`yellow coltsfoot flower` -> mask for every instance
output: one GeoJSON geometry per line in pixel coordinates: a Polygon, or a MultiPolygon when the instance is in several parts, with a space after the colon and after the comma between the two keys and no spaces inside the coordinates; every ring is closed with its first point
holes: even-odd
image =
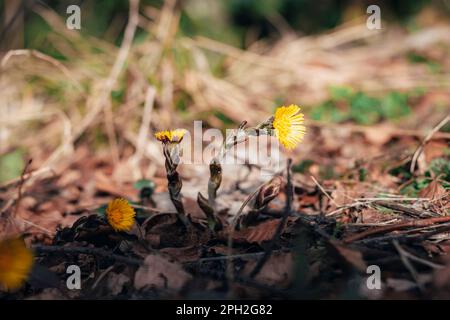
{"type": "Polygon", "coordinates": [[[273,127],[275,130],[275,134],[280,143],[287,149],[290,150],[295,148],[297,144],[301,141],[306,132],[306,127],[302,124],[304,124],[304,115],[300,112],[301,108],[296,105],[291,105],[287,107],[283,106],[277,108],[274,116],[273,123],[273,127]]]}
{"type": "Polygon", "coordinates": [[[117,198],[109,202],[108,206],[106,210],[106,216],[108,222],[114,230],[119,231],[129,231],[133,227],[135,220],[135,212],[133,207],[129,204],[127,200],[121,198],[117,198]]]}
{"type": "Polygon", "coordinates": [[[176,129],[174,130],[168,130],[162,131],[155,133],[155,135],[156,139],[164,143],[179,143],[181,142],[186,131],[185,129],[176,129]]]}
{"type": "Polygon", "coordinates": [[[34,258],[32,252],[25,245],[22,239],[15,238],[13,239],[7,239],[0,242],[0,286],[8,290],[12,290],[20,288],[28,276],[32,268],[34,258]]]}

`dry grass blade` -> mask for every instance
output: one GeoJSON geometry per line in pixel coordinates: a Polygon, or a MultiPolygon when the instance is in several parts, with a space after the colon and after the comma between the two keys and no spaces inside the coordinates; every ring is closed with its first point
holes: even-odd
{"type": "Polygon", "coordinates": [[[84,91],[81,85],[67,68],[61,62],[57,60],[52,57],[35,50],[30,50],[22,49],[20,50],[12,50],[8,51],[2,59],[0,65],[0,67],[4,69],[7,65],[10,59],[15,56],[19,56],[23,55],[28,56],[32,56],[47,62],[62,72],[66,77],[70,79],[78,90],[84,95],[84,91]]]}
{"type": "Polygon", "coordinates": [[[414,173],[417,161],[422,152],[424,147],[429,140],[443,127],[450,121],[450,116],[446,116],[443,120],[438,123],[427,135],[420,145],[414,153],[411,161],[410,170],[411,173],[414,173]]]}
{"type": "MultiPolygon", "coordinates": [[[[77,126],[74,135],[74,139],[77,139],[91,124],[102,110],[106,107],[108,125],[111,130],[112,123],[110,107],[110,97],[111,91],[116,83],[119,76],[122,71],[129,53],[137,26],[139,18],[138,8],[139,10],[139,0],[130,0],[130,5],[129,20],[124,34],[124,38],[113,66],[108,77],[104,82],[100,92],[95,92],[95,97],[90,97],[93,101],[86,116],[83,119],[77,126]]],[[[113,154],[115,155],[115,159],[118,160],[118,151],[113,149],[113,154]]]]}

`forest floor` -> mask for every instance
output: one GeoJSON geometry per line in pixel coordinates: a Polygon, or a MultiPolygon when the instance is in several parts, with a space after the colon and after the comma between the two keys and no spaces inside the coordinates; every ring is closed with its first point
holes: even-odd
{"type": "Polygon", "coordinates": [[[20,291],[0,293],[0,299],[57,299],[270,298],[405,299],[450,298],[450,142],[449,120],[450,92],[449,25],[433,25],[413,34],[393,27],[375,34],[364,26],[346,26],[325,35],[299,38],[286,37],[274,44],[258,43],[245,51],[203,38],[175,37],[177,20],[170,8],[160,11],[164,18],[146,23],[150,32],[170,30],[132,46],[136,21],[132,7],[126,33],[120,49],[95,39],[82,38],[59,27],[60,21],[50,12],[39,12],[56,31],[49,40],[67,59],[62,62],[37,51],[17,50],[2,58],[0,78],[2,106],[7,105],[0,120],[0,235],[21,234],[35,253],[35,266],[29,279],[20,291]],[[198,191],[205,195],[209,176],[208,165],[179,165],[184,205],[190,224],[181,223],[169,198],[161,145],[152,137],[155,131],[172,127],[192,127],[192,120],[201,120],[209,127],[234,127],[244,119],[253,125],[266,119],[278,101],[298,103],[306,117],[307,135],[295,151],[284,153],[281,167],[270,176],[261,174],[261,168],[254,164],[224,166],[215,213],[219,223],[212,229],[197,201],[198,191]],[[127,198],[136,211],[136,223],[130,232],[115,232],[105,219],[105,207],[113,198],[127,198]],[[67,268],[74,264],[81,268],[81,290],[69,290],[67,268]],[[218,68],[208,61],[220,61],[222,68],[218,68]]]}
{"type": "MultiPolygon", "coordinates": [[[[169,200],[164,171],[159,169],[152,180],[141,180],[135,185],[117,185],[109,178],[114,167],[107,156],[89,155],[88,149],[80,146],[63,174],[54,174],[23,187],[33,174],[25,172],[21,179],[1,187],[3,217],[14,217],[14,226],[25,230],[25,237],[35,250],[37,266],[24,290],[2,297],[41,298],[246,298],[449,298],[450,204],[447,190],[449,170],[447,135],[434,131],[425,137],[414,131],[384,132],[383,142],[377,132],[372,139],[372,129],[362,132],[348,125],[348,131],[337,140],[335,128],[310,128],[305,146],[313,145],[315,150],[308,154],[308,162],[295,160],[288,178],[286,167],[277,177],[261,184],[277,189],[276,197],[237,231],[229,222],[244,201],[251,198],[254,190],[261,190],[257,175],[258,168],[244,165],[224,169],[224,186],[218,193],[218,214],[224,226],[213,231],[208,228],[205,216],[189,193],[183,200],[192,224],[188,229],[178,220],[169,200]],[[130,233],[115,232],[104,219],[105,204],[115,196],[131,200],[137,213],[137,225],[130,233]],[[82,269],[82,290],[66,289],[66,268],[74,263],[82,269]],[[381,271],[381,290],[370,290],[367,286],[370,265],[377,265],[381,271]],[[339,178],[316,179],[324,163],[335,170],[340,167],[339,178]],[[357,151],[364,153],[364,160],[347,167],[348,157],[358,158],[357,151]],[[16,194],[16,201],[8,202],[16,194]],[[234,240],[229,247],[229,237],[234,240]]],[[[208,177],[197,169],[193,172],[181,169],[185,190],[198,191],[201,180],[198,176],[208,177]]],[[[243,210],[243,218],[252,210],[243,210]]]]}

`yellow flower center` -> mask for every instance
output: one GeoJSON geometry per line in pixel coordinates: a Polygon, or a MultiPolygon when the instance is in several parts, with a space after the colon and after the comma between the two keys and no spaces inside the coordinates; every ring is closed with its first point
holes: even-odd
{"type": "Polygon", "coordinates": [[[121,223],[122,221],[122,212],[121,214],[120,210],[116,209],[117,210],[114,210],[110,213],[109,218],[111,221],[111,223],[117,225],[121,223]]]}
{"type": "Polygon", "coordinates": [[[108,222],[111,226],[111,227],[117,231],[129,231],[133,227],[135,219],[135,213],[133,207],[130,206],[127,200],[119,198],[111,201],[108,205],[106,211],[106,215],[108,222]]]}

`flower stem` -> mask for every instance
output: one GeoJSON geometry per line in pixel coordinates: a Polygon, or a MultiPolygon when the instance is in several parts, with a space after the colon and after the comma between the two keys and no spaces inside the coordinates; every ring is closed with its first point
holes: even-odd
{"type": "Polygon", "coordinates": [[[178,145],[171,145],[169,144],[164,146],[163,152],[166,159],[165,164],[167,174],[168,186],[171,201],[172,201],[180,219],[185,225],[186,227],[190,225],[190,222],[186,215],[182,201],[181,191],[182,187],[182,180],[179,174],[176,170],[178,166],[179,160],[179,149],[178,145]]]}

